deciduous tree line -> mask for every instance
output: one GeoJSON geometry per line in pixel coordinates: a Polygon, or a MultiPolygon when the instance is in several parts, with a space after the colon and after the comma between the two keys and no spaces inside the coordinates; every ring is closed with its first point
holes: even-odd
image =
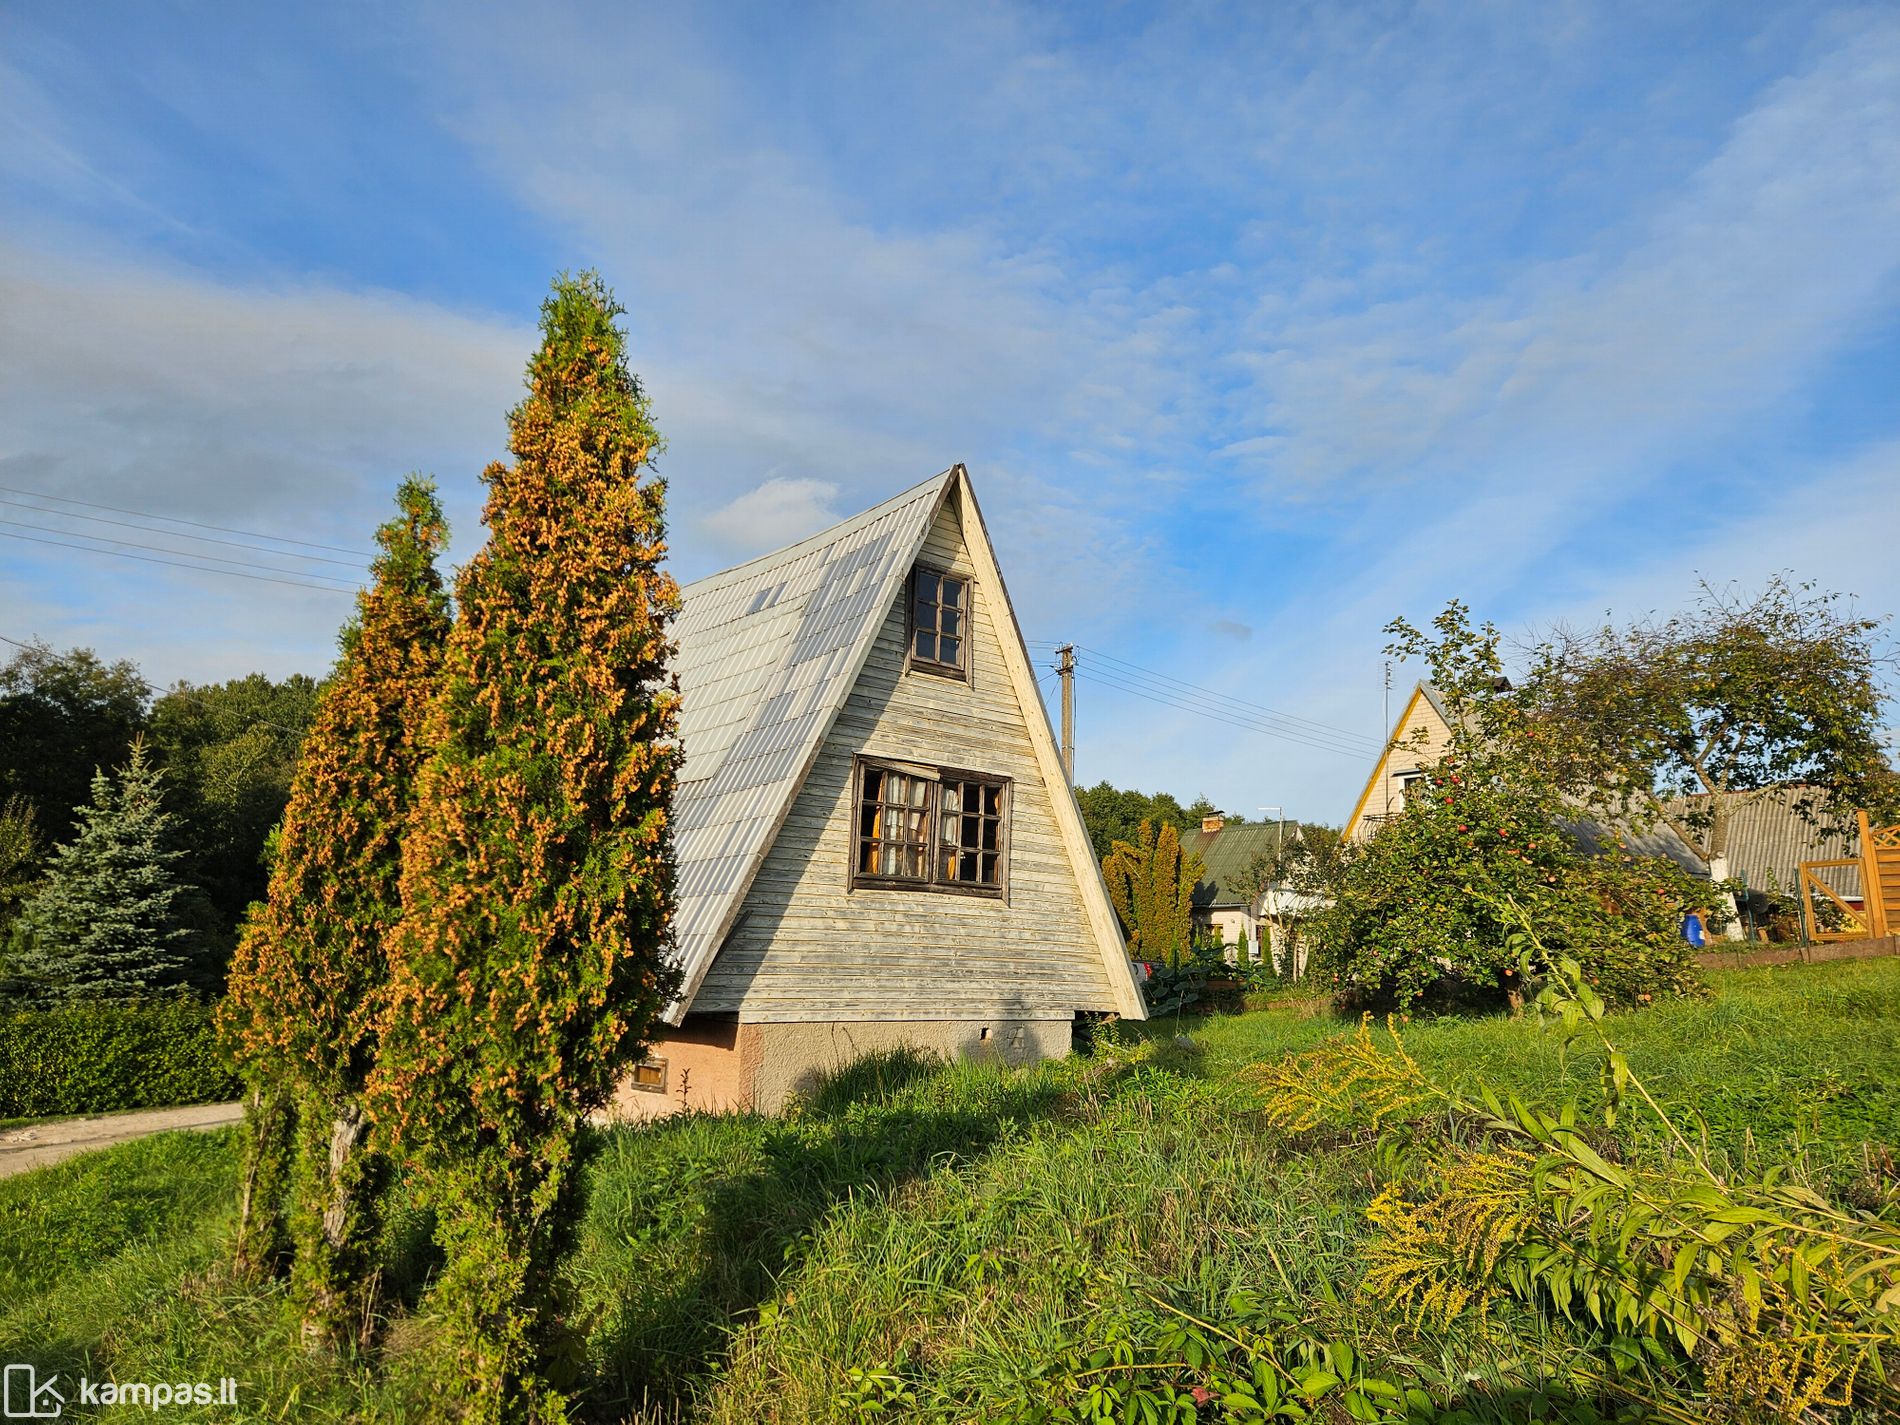
{"type": "Polygon", "coordinates": [[[0,1000],[33,1003],[72,998],[130,997],[171,990],[217,991],[244,908],[264,892],[266,840],[283,811],[297,754],[319,692],[317,680],[297,674],[278,682],[259,674],[215,685],[178,684],[158,697],[131,662],[106,663],[84,648],[59,654],[42,643],[16,648],[0,671],[0,1000]]]}

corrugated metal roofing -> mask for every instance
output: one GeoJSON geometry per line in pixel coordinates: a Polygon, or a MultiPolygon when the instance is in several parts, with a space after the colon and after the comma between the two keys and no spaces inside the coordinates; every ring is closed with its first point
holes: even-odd
{"type": "MultiPolygon", "coordinates": [[[[1194,910],[1247,907],[1253,898],[1248,887],[1248,873],[1257,857],[1273,852],[1283,831],[1281,822],[1263,824],[1229,825],[1214,833],[1195,828],[1181,833],[1182,849],[1202,856],[1205,868],[1193,896],[1194,910]]],[[[1298,823],[1284,823],[1284,834],[1290,839],[1298,837],[1298,823]]]]}
{"type": "Polygon", "coordinates": [[[952,469],[805,541],[686,586],[675,630],[681,703],[680,734],[685,760],[675,802],[675,848],[679,870],[676,944],[686,979],[669,1020],[682,1017],[851,687],[957,473],[952,469]]]}
{"type": "MultiPolygon", "coordinates": [[[[1822,794],[1811,787],[1783,786],[1752,792],[1723,794],[1730,806],[1728,857],[1730,875],[1743,874],[1751,891],[1777,890],[1791,896],[1798,888],[1798,868],[1801,862],[1856,857],[1860,852],[1858,833],[1822,829],[1800,815],[1797,807],[1804,794],[1818,800],[1822,794]]],[[[1821,873],[1822,879],[1850,894],[1859,894],[1858,875],[1849,869],[1821,873]]],[[[1708,796],[1684,798],[1676,806],[1706,808],[1708,796]]]]}

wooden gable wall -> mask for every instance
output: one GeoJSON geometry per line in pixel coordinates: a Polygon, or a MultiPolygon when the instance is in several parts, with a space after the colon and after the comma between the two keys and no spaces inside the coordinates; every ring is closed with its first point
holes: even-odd
{"type": "Polygon", "coordinates": [[[1345,828],[1345,840],[1364,840],[1376,832],[1389,815],[1394,815],[1404,807],[1403,775],[1428,766],[1444,756],[1451,746],[1451,729],[1421,689],[1414,690],[1391,733],[1391,739],[1376,764],[1345,828]]]}
{"type": "Polygon", "coordinates": [[[976,579],[954,497],[938,514],[920,560],[974,580],[970,682],[905,671],[907,622],[903,595],[888,612],[872,653],[749,893],[739,920],[710,968],[692,1007],[697,1012],[736,1012],[746,1021],[1008,1018],[1064,1017],[1079,1009],[1114,1009],[1115,1002],[1024,720],[1045,713],[1019,705],[1004,665],[1000,638],[1013,635],[992,592],[976,579]],[[853,759],[858,754],[1006,775],[1013,779],[1007,901],[918,890],[850,889],[853,759]]]}

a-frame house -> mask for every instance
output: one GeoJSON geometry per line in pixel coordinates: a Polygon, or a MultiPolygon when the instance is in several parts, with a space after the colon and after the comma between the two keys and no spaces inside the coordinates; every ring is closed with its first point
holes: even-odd
{"type": "Polygon", "coordinates": [[[615,1101],[623,1115],[745,1107],[773,1111],[827,1070],[874,1050],[906,1046],[946,1055],[980,1054],[1016,1062],[1067,1052],[1075,1015],[1090,1010],[1143,1018],[1142,999],[1062,764],[968,475],[960,465],[829,530],[686,587],[676,628],[685,762],[674,814],[680,888],[676,940],[684,980],[653,1053],[615,1101]]]}

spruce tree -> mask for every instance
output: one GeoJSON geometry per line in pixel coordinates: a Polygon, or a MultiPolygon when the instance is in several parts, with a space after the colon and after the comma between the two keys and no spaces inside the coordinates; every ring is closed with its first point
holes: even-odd
{"type": "Polygon", "coordinates": [[[404,851],[403,919],[392,945],[392,1000],[370,1098],[379,1125],[419,1169],[448,1259],[432,1298],[463,1363],[462,1411],[482,1422],[565,1419],[565,1362],[575,1358],[558,1316],[557,1268],[573,1237],[583,1123],[607,1099],[677,984],[667,951],[674,900],[670,808],[677,767],[677,695],[667,671],[678,588],[664,568],[664,484],[644,470],[660,445],[642,388],[627,366],[618,307],[595,275],[559,279],[542,310],[543,343],[528,365],[528,397],[510,413],[512,464],[488,467],[487,544],[461,572],[442,685],[430,715],[431,756],[404,851]]]}
{"type": "Polygon", "coordinates": [[[263,1266],[283,1248],[292,1254],[292,1288],[304,1307],[307,1344],[331,1347],[368,1321],[380,1198],[388,1160],[368,1147],[363,1091],[375,1059],[388,979],[386,941],[400,914],[401,843],[425,751],[422,732],[449,627],[448,600],[435,560],[447,541],[446,525],[432,482],[413,476],[398,488],[398,516],[380,528],[372,582],[341,638],[341,658],[319,701],[295,771],[283,822],[273,838],[268,899],[252,908],[235,956],[220,1026],[253,1087],[239,1256],[245,1266],[263,1266]]]}
{"type": "Polygon", "coordinates": [[[182,853],[175,843],[175,819],[163,808],[160,772],[147,758],[143,740],[134,739],[127,762],[115,778],[98,769],[92,781],[90,802],[76,811],[76,835],[53,852],[44,883],[24,904],[20,920],[26,946],[13,968],[38,999],[135,998],[177,989],[187,982],[192,962],[189,931],[179,922],[180,900],[189,890],[173,870],[182,853]]]}

